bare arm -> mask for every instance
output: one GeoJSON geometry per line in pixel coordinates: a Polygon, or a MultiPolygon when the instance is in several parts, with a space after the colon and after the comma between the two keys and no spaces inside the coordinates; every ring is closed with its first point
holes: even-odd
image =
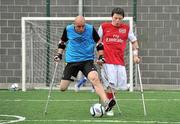
{"type": "Polygon", "coordinates": [[[133,55],[133,59],[134,63],[138,64],[140,62],[140,58],[138,53],[139,51],[139,46],[137,40],[133,42],[132,43],[133,55]]]}
{"type": "Polygon", "coordinates": [[[57,62],[62,59],[62,55],[66,46],[65,43],[68,39],[67,36],[67,34],[66,27],[63,32],[63,34],[60,41],[59,40],[58,47],[57,54],[55,55],[54,60],[57,62]]]}

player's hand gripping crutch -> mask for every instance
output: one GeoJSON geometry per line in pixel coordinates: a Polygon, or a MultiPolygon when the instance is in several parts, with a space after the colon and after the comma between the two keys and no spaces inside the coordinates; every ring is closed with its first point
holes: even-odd
{"type": "Polygon", "coordinates": [[[44,111],[45,116],[47,113],[47,109],[49,101],[51,96],[51,92],[54,84],[55,74],[56,76],[56,71],[58,66],[58,62],[56,62],[54,72],[50,86],[48,96],[46,103],[46,105],[44,111]]]}
{"type": "Polygon", "coordinates": [[[140,69],[139,64],[137,64],[138,74],[139,76],[140,88],[142,98],[142,102],[144,111],[144,116],[146,116],[147,115],[145,102],[144,99],[143,89],[142,82],[140,69]]]}

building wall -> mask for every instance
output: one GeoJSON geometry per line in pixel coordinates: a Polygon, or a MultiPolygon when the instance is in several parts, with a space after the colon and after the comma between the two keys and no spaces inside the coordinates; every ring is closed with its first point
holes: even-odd
{"type": "MultiPolygon", "coordinates": [[[[180,0],[137,0],[137,35],[139,40],[140,46],[140,55],[142,56],[142,60],[141,67],[142,71],[143,83],[150,84],[176,84],[180,85],[180,34],[180,0]]],[[[34,17],[41,16],[39,17],[46,16],[46,0],[0,0],[0,83],[17,83],[21,82],[21,17],[26,16],[24,17],[32,16],[34,17]]],[[[125,11],[127,16],[133,16],[133,0],[84,0],[84,16],[90,16],[94,17],[99,16],[103,17],[106,16],[110,16],[111,10],[115,7],[122,7],[125,11]]],[[[78,16],[78,0],[51,0],[51,16],[65,17],[78,16]]]]}

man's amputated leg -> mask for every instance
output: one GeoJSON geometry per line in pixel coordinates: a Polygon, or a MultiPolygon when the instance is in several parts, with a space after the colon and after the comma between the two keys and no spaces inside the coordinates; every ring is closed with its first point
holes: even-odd
{"type": "Polygon", "coordinates": [[[61,91],[66,91],[70,83],[70,81],[68,80],[61,80],[60,82],[60,86],[59,87],[61,91]]]}

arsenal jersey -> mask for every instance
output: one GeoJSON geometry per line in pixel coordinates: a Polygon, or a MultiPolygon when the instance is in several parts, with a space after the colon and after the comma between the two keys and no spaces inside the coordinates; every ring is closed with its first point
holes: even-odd
{"type": "Polygon", "coordinates": [[[126,46],[127,41],[128,37],[132,42],[136,40],[137,40],[133,33],[131,32],[130,34],[129,31],[130,29],[128,25],[123,23],[118,27],[113,26],[111,23],[103,23],[100,27],[98,32],[100,36],[104,46],[104,54],[105,62],[109,64],[112,64],[125,65],[124,58],[124,54],[126,46]]]}

